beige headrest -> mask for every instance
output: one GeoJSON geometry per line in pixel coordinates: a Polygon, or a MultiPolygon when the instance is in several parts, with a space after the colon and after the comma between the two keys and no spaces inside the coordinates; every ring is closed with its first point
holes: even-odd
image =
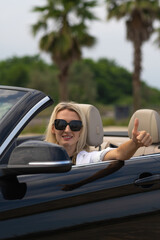
{"type": "Polygon", "coordinates": [[[134,124],[135,117],[139,119],[139,125],[138,130],[140,131],[144,130],[149,133],[152,137],[153,143],[157,143],[160,142],[160,116],[155,110],[147,109],[140,109],[142,110],[137,110],[133,115],[130,120],[128,127],[128,134],[131,139],[132,135],[132,131],[134,124]]]}
{"type": "Polygon", "coordinates": [[[77,104],[84,113],[86,118],[87,126],[87,144],[90,146],[94,146],[96,147],[101,145],[103,141],[103,126],[100,114],[97,108],[92,105],[88,104],[77,104]]]}

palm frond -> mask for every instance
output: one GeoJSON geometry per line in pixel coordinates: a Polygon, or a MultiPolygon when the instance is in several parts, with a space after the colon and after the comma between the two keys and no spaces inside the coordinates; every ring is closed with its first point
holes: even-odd
{"type": "Polygon", "coordinates": [[[41,30],[46,30],[47,28],[47,23],[43,21],[38,21],[37,23],[32,25],[32,32],[34,36],[41,30]]]}

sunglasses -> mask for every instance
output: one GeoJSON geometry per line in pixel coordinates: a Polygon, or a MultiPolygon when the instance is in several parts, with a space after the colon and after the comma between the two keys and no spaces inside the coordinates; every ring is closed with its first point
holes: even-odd
{"type": "Polygon", "coordinates": [[[62,119],[57,119],[54,121],[54,125],[57,130],[65,130],[65,129],[67,126],[68,124],[72,132],[73,131],[80,131],[80,130],[82,127],[82,121],[78,120],[73,120],[68,123],[64,120],[62,119]]]}

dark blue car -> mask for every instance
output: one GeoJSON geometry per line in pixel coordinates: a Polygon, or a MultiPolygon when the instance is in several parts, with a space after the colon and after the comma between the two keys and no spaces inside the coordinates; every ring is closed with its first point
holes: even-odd
{"type": "Polygon", "coordinates": [[[160,153],[137,156],[130,159],[123,163],[120,161],[109,161],[77,166],[72,164],[70,159],[64,149],[60,146],[43,141],[43,136],[20,136],[21,132],[30,121],[40,112],[53,103],[52,99],[41,92],[36,90],[14,87],[0,86],[0,239],[107,239],[111,240],[124,239],[128,240],[131,239],[159,239],[160,233],[160,153]],[[110,172],[107,172],[108,167],[110,165],[110,172]]]}

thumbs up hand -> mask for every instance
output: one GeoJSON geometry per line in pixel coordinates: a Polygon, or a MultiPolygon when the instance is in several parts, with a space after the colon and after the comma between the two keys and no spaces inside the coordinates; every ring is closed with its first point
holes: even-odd
{"type": "Polygon", "coordinates": [[[146,147],[152,144],[152,136],[151,138],[150,134],[145,131],[138,131],[139,122],[140,121],[136,118],[134,122],[134,126],[132,132],[132,138],[133,142],[138,146],[136,147],[140,147],[145,146],[146,147]]]}

